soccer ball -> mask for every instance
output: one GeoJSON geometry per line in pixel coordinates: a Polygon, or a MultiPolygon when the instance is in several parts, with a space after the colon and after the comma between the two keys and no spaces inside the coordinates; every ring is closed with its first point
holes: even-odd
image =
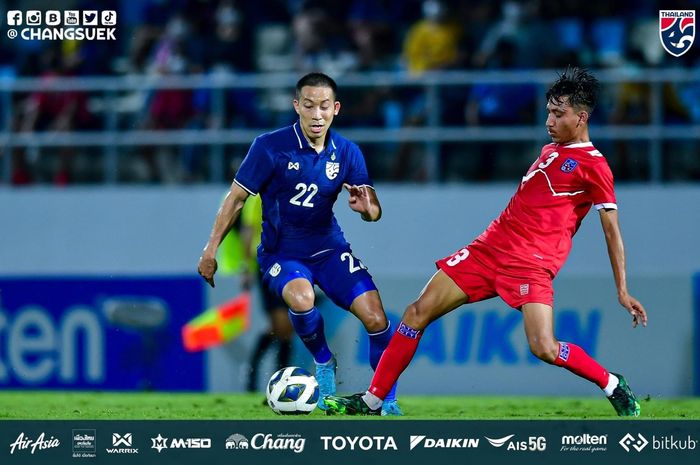
{"type": "Polygon", "coordinates": [[[275,413],[283,415],[308,414],[315,408],[319,399],[319,391],[318,384],[314,376],[304,369],[299,367],[285,367],[273,374],[268,383],[266,390],[267,403],[275,413]]]}

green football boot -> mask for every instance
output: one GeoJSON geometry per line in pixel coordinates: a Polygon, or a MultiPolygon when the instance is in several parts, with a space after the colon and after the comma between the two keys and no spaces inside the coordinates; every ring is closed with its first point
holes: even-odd
{"type": "Polygon", "coordinates": [[[608,397],[618,416],[632,416],[636,417],[640,416],[641,407],[634,394],[622,375],[610,372],[619,379],[619,384],[614,390],[612,395],[608,397]]]}
{"type": "Polygon", "coordinates": [[[327,408],[326,413],[328,415],[381,415],[383,409],[379,408],[374,410],[369,408],[362,398],[365,393],[359,393],[349,396],[329,396],[324,398],[325,404],[327,408]]]}

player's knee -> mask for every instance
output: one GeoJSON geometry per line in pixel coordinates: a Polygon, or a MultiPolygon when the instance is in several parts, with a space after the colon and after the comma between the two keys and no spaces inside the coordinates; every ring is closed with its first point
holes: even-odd
{"type": "Polygon", "coordinates": [[[380,308],[375,311],[370,312],[363,317],[363,324],[368,333],[375,333],[386,329],[388,323],[386,317],[384,313],[380,308]]]}
{"type": "Polygon", "coordinates": [[[315,301],[315,295],[312,288],[298,286],[296,287],[285,288],[284,293],[284,300],[291,309],[292,311],[299,312],[303,312],[308,311],[314,307],[315,301]]]}
{"type": "Polygon", "coordinates": [[[541,360],[545,362],[550,364],[554,362],[557,356],[558,352],[558,345],[554,339],[539,339],[534,341],[529,341],[529,346],[532,353],[534,355],[541,360]]]}
{"type": "Polygon", "coordinates": [[[407,306],[402,319],[405,324],[414,329],[423,330],[431,321],[429,313],[425,307],[415,302],[407,306]]]}

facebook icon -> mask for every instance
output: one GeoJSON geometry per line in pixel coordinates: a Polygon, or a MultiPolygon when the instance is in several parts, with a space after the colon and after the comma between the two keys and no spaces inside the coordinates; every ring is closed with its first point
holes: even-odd
{"type": "Polygon", "coordinates": [[[22,15],[21,11],[17,10],[11,10],[7,12],[7,24],[10,26],[17,26],[22,24],[22,15]]]}

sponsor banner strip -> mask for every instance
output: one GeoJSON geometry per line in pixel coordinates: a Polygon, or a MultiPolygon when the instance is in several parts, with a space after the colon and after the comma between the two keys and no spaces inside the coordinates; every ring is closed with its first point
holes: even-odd
{"type": "Polygon", "coordinates": [[[696,464],[700,448],[700,420],[665,421],[447,421],[383,420],[332,421],[300,419],[296,420],[261,421],[0,421],[0,464],[76,464],[87,458],[90,463],[127,463],[131,465],[204,461],[209,465],[238,463],[265,464],[275,463],[313,465],[375,464],[400,463],[404,465],[432,463],[475,463],[485,461],[490,464],[573,464],[633,462],[637,465],[664,463],[696,464]]]}

